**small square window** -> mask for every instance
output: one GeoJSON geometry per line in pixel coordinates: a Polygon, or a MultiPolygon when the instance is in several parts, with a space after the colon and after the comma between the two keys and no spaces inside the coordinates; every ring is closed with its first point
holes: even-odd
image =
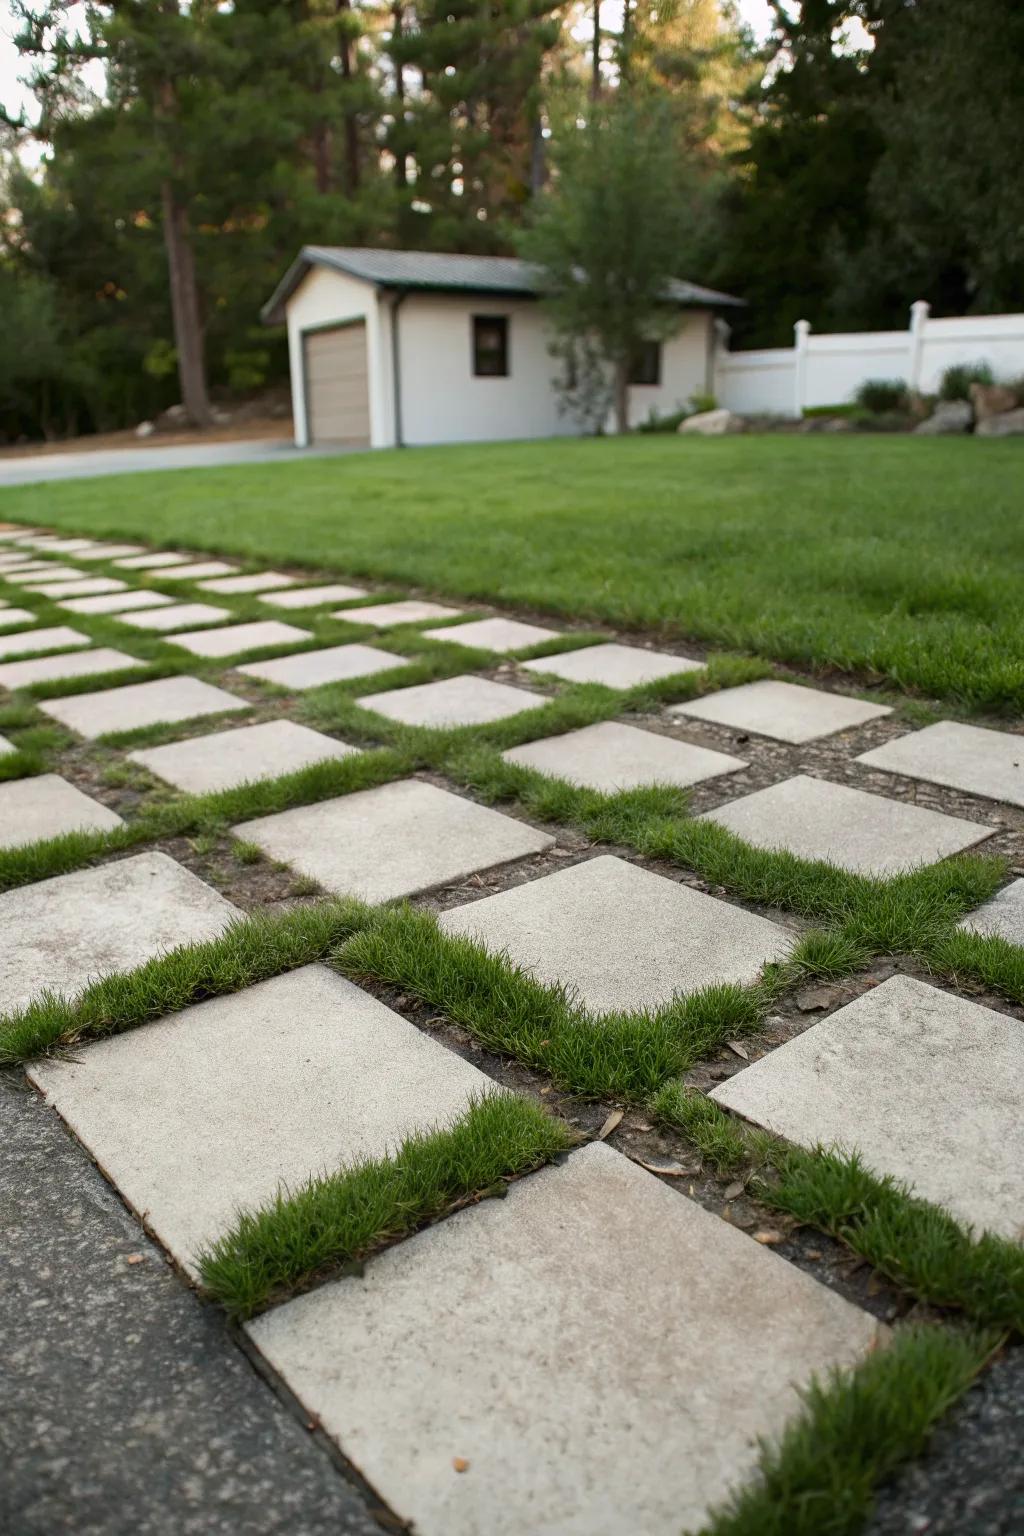
{"type": "Polygon", "coordinates": [[[478,316],[473,316],[473,372],[476,377],[507,377],[509,373],[508,360],[508,318],[504,316],[478,316]]]}
{"type": "Polygon", "coordinates": [[[661,343],[656,340],[642,343],[633,361],[629,379],[630,385],[661,385],[661,343]]]}

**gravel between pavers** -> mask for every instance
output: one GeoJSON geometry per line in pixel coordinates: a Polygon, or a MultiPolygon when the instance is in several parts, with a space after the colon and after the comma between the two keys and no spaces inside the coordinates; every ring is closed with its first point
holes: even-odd
{"type": "Polygon", "coordinates": [[[53,1112],[8,1076],[0,1078],[0,1123],[5,1154],[0,1165],[0,1224],[5,1231],[0,1282],[5,1324],[4,1410],[0,1417],[0,1529],[17,1536],[266,1536],[381,1536],[363,1493],[347,1483],[333,1455],[267,1387],[232,1340],[219,1311],[202,1305],[169,1267],[53,1112]]]}

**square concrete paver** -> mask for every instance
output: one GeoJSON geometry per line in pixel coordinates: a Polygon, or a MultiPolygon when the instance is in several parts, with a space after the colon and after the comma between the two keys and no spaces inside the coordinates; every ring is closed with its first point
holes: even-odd
{"type": "Polygon", "coordinates": [[[713,820],[755,847],[787,851],[801,858],[826,861],[861,875],[886,878],[936,861],[973,846],[992,835],[995,828],[801,774],[706,813],[706,819],[713,820]]]}
{"type": "Polygon", "coordinates": [[[942,721],[911,734],[894,739],[855,760],[865,765],[1018,806],[1024,806],[1024,734],[1001,732],[951,721],[942,721]]]}
{"type": "Polygon", "coordinates": [[[212,630],[200,630],[175,634],[170,643],[184,648],[196,655],[209,658],[226,657],[259,648],[280,645],[296,645],[312,638],[311,632],[277,620],[265,620],[228,626],[212,630]]]}
{"type": "Polygon", "coordinates": [[[236,669],[241,673],[285,688],[303,690],[392,670],[408,664],[406,658],[363,644],[344,644],[282,658],[244,664],[236,669]]]}
{"type": "Polygon", "coordinates": [[[164,579],[169,582],[190,581],[218,576],[229,575],[237,570],[236,566],[228,562],[220,560],[204,560],[176,566],[168,570],[164,579]]]}
{"type": "Polygon", "coordinates": [[[283,1185],[294,1188],[310,1178],[360,1158],[387,1154],[411,1131],[446,1122],[464,1111],[472,1095],[492,1086],[484,1074],[326,966],[310,965],[229,996],[214,999],[76,1053],[76,1062],[45,1062],[29,1072],[123,1195],[181,1263],[194,1270],[199,1250],[231,1228],[239,1209],[269,1202],[283,1185]]]}
{"type": "Polygon", "coordinates": [[[121,556],[142,552],[141,546],[125,543],[95,543],[87,550],[80,551],[76,557],[80,561],[104,561],[113,560],[121,556]]]}
{"type": "Polygon", "coordinates": [[[628,689],[674,675],[703,669],[705,664],[685,657],[608,642],[521,663],[526,670],[537,673],[550,674],[571,682],[582,683],[598,683],[610,688],[628,689]]]}
{"type": "Polygon", "coordinates": [[[424,631],[426,637],[485,649],[504,654],[561,638],[559,633],[539,626],[501,617],[495,617],[470,622],[454,628],[448,627],[424,631]]]}
{"type": "MultiPolygon", "coordinates": [[[[121,651],[109,648],[98,648],[16,662],[11,662],[0,665],[0,687],[14,689],[33,685],[37,683],[138,668],[143,665],[139,660],[121,651]]],[[[94,699],[100,696],[95,692],[81,697],[94,699]]]]}
{"type": "Polygon", "coordinates": [[[248,709],[248,702],[194,677],[178,676],[123,687],[44,701],[38,706],[46,713],[82,736],[92,739],[104,734],[128,731],[150,725],[172,723],[217,713],[248,709]]]}
{"type": "Polygon", "coordinates": [[[360,706],[406,724],[431,727],[470,726],[505,718],[547,703],[546,697],[473,675],[463,675],[430,683],[362,696],[357,701],[360,706]]]}
{"type": "Polygon", "coordinates": [[[758,1436],[776,1439],[800,1406],[798,1388],[835,1366],[854,1366],[878,1343],[880,1328],[873,1318],[607,1146],[595,1143],[572,1154],[565,1166],[545,1169],[511,1185],[506,1200],[481,1201],[370,1260],[364,1276],[339,1279],[270,1312],[247,1326],[252,1341],[364,1477],[419,1536],[669,1536],[702,1527],[710,1507],[755,1474],[758,1436]]]}
{"type": "Polygon", "coordinates": [[[802,744],[892,713],[891,707],[869,703],[844,695],[774,680],[760,680],[672,706],[669,714],[699,719],[793,744],[802,744]]]}
{"type": "Polygon", "coordinates": [[[260,599],[266,604],[285,609],[299,609],[365,598],[368,592],[363,588],[342,583],[332,583],[324,585],[304,587],[268,594],[260,599]]]}
{"type": "Polygon", "coordinates": [[[232,611],[203,603],[180,603],[116,616],[118,621],[137,629],[149,631],[167,632],[195,625],[221,623],[232,616],[232,611]]]}
{"type": "Polygon", "coordinates": [[[346,610],[337,616],[355,624],[367,624],[381,628],[436,619],[456,618],[461,616],[462,610],[427,601],[409,599],[346,610]]]}
{"type": "Polygon", "coordinates": [[[238,838],[257,843],[269,856],[318,881],[330,891],[376,902],[418,893],[539,852],[551,845],[554,839],[514,819],[421,781],[405,780],[240,824],[233,829],[238,838]]]}
{"type": "Polygon", "coordinates": [[[737,758],[636,727],[608,721],[525,744],[503,752],[504,759],[581,786],[609,793],[655,783],[685,787],[744,768],[746,764],[737,758]]]}
{"type": "Polygon", "coordinates": [[[0,610],[0,628],[9,628],[19,625],[29,625],[37,622],[37,615],[30,610],[4,605],[0,610]]]}
{"type": "MultiPolygon", "coordinates": [[[[27,632],[0,636],[0,659],[25,654],[87,647],[91,645],[90,637],[72,628],[65,626],[55,626],[27,632]]],[[[16,613],[20,611],[12,609],[5,612],[3,618],[7,618],[7,613],[16,613]]],[[[28,622],[35,622],[35,615],[29,615],[28,622]]]]}
{"type": "Polygon", "coordinates": [[[263,572],[247,574],[223,576],[199,582],[201,590],[227,595],[232,594],[238,595],[255,594],[295,585],[298,579],[278,572],[263,572]]]}
{"type": "Polygon", "coordinates": [[[87,573],[71,567],[49,565],[45,562],[39,562],[4,573],[3,580],[8,583],[22,586],[37,582],[45,578],[57,584],[83,579],[87,573]]]}
{"type": "Polygon", "coordinates": [[[78,831],[106,831],[123,824],[121,817],[78,789],[57,774],[43,774],[0,784],[0,848],[12,848],[78,831]]]}
{"type": "Polygon", "coordinates": [[[961,928],[984,935],[1002,938],[1010,943],[1024,946],[1024,879],[1016,879],[999,891],[995,897],[974,912],[963,918],[959,924],[961,928]]]}
{"type": "Polygon", "coordinates": [[[47,539],[37,539],[36,548],[45,548],[46,553],[75,554],[92,546],[93,541],[84,537],[55,537],[47,539]]]}
{"type": "Polygon", "coordinates": [[[566,984],[584,1006],[593,1011],[652,1008],[711,985],[754,982],[766,962],[784,959],[794,945],[793,936],[772,921],[606,854],[441,914],[439,921],[445,932],[472,938],[494,951],[503,952],[548,985],[566,984]]]}
{"type": "Polygon", "coordinates": [[[133,570],[158,570],[193,562],[194,557],[180,553],[168,552],[146,552],[118,559],[114,562],[118,567],[133,570]]]}
{"type": "Polygon", "coordinates": [[[256,725],[217,732],[192,739],[129,753],[130,759],[143,765],[164,780],[185,791],[199,794],[221,791],[244,783],[274,778],[324,760],[342,758],[359,750],[307,727],[287,720],[276,720],[256,725]]]}
{"type": "Polygon", "coordinates": [[[715,1088],[711,1097],[770,1130],[806,1146],[838,1144],[859,1151],[869,1168],[910,1183],[917,1194],[943,1207],[966,1224],[1014,1239],[1024,1238],[1024,1034],[1018,1020],[906,976],[894,976],[715,1088]]]}
{"type": "Polygon", "coordinates": [[[166,594],[147,590],[128,590],[122,593],[101,594],[97,596],[73,598],[58,602],[58,606],[78,614],[119,614],[123,612],[160,607],[173,603],[174,599],[166,594]]]}
{"type": "Polygon", "coordinates": [[[71,999],[101,976],[133,968],[168,949],[217,937],[238,913],[236,908],[174,860],[155,851],[0,893],[0,931],[5,937],[0,949],[0,1014],[22,1007],[45,989],[71,999]]]}
{"type": "Polygon", "coordinates": [[[116,578],[94,577],[87,577],[82,579],[56,583],[50,582],[28,585],[27,590],[49,597],[83,597],[126,590],[127,583],[116,578]]]}

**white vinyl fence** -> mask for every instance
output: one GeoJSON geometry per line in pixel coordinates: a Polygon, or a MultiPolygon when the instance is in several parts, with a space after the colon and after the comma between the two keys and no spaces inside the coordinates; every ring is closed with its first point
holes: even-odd
{"type": "Polygon", "coordinates": [[[905,331],[838,334],[814,334],[808,321],[797,321],[793,348],[728,352],[729,329],[718,321],[713,390],[720,404],[738,413],[767,413],[798,417],[805,408],[850,403],[860,385],[869,379],[903,380],[912,391],[936,393],[943,372],[953,364],[987,362],[997,380],[1024,377],[1024,314],[932,319],[927,301],[919,300],[911,306],[909,328],[905,331]]]}

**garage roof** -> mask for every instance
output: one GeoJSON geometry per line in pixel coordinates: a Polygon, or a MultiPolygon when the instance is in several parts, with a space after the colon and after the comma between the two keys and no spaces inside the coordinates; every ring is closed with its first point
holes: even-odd
{"type": "MultiPolygon", "coordinates": [[[[327,267],[384,289],[485,293],[534,297],[543,291],[542,269],[521,259],[508,257],[327,246],[305,246],[261,311],[264,321],[271,324],[283,322],[286,303],[312,267],[327,267]]],[[[740,306],[742,299],[676,278],[670,280],[665,297],[684,307],[740,306]]]]}

